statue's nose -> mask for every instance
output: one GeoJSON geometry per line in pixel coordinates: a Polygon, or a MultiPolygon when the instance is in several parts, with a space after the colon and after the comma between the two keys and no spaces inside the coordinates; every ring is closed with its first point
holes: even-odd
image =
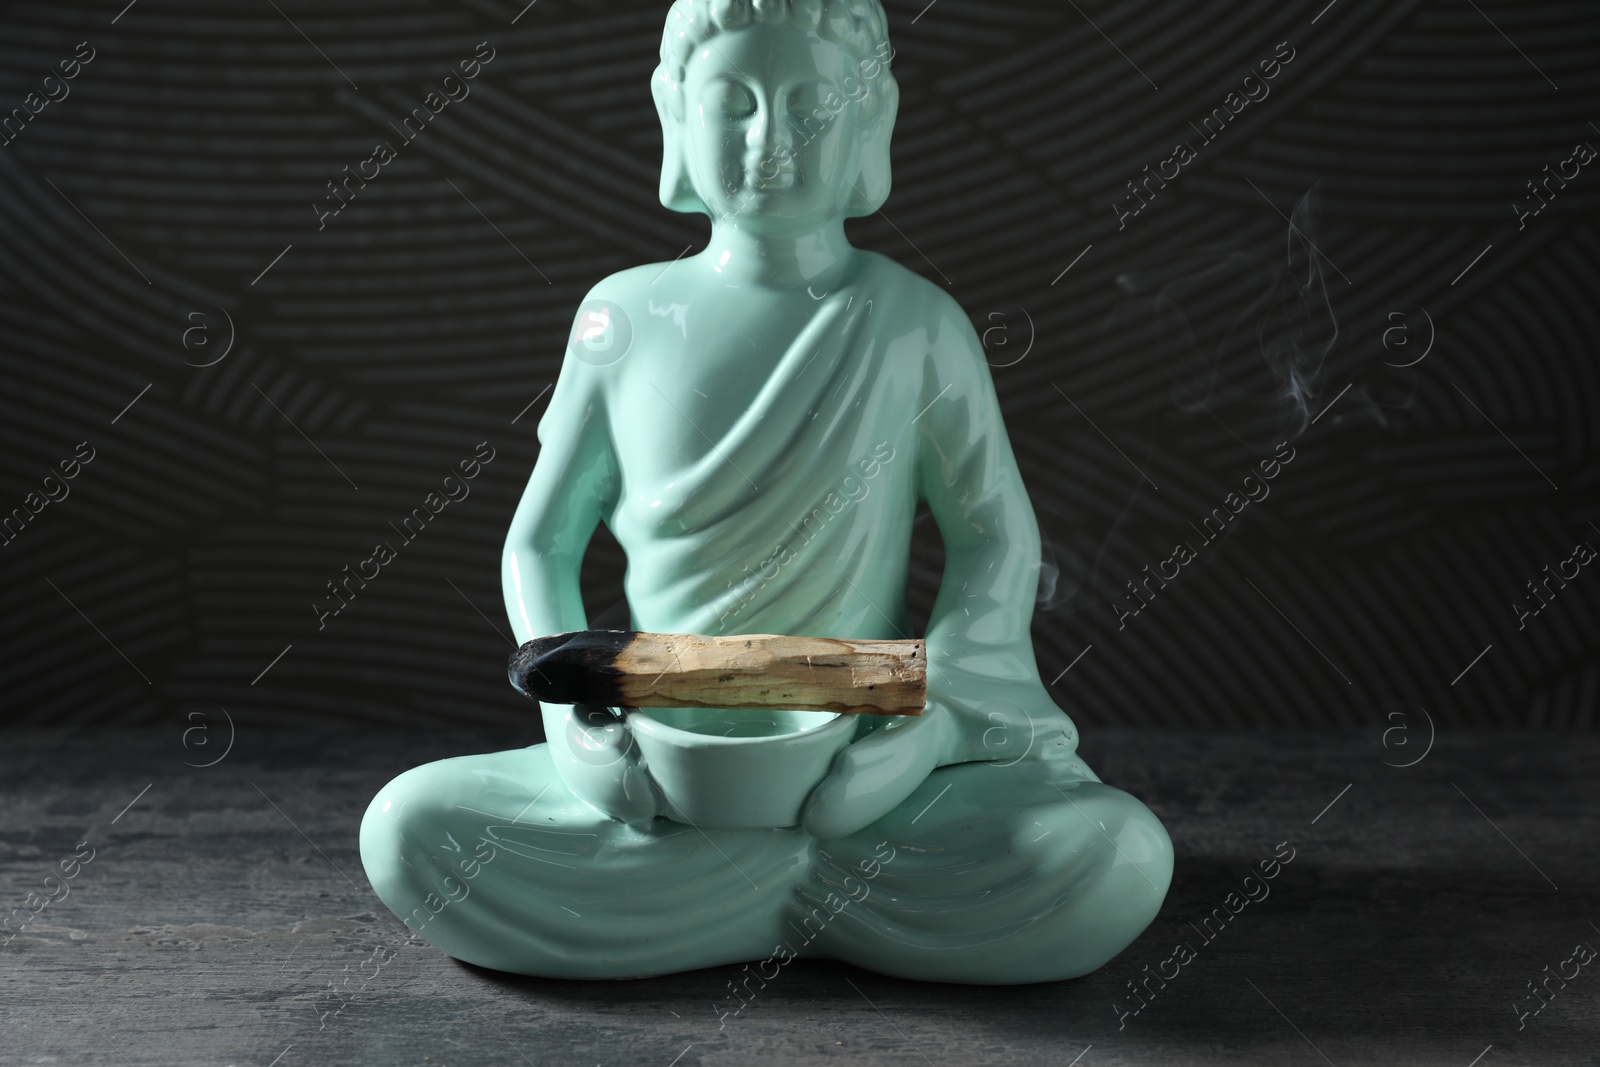
{"type": "Polygon", "coordinates": [[[759,107],[748,136],[748,143],[752,149],[757,149],[763,156],[791,147],[792,136],[786,121],[770,107],[759,107]]]}

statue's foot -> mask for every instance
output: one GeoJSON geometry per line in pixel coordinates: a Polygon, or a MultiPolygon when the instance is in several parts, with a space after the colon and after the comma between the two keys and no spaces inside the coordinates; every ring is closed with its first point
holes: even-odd
{"type": "Polygon", "coordinates": [[[407,771],[382,789],[367,809],[360,836],[362,862],[376,893],[414,932],[457,959],[497,970],[556,978],[633,978],[764,958],[771,951],[799,880],[807,873],[812,840],[798,831],[704,830],[661,820],[642,830],[608,818],[578,799],[558,779],[546,745],[444,760],[407,771]]]}
{"type": "Polygon", "coordinates": [[[1009,984],[1067,979],[1095,971],[1128,946],[1156,916],[1170,883],[1174,858],[1169,837],[1155,816],[1133,796],[1099,782],[1078,779],[1064,762],[1025,760],[1015,765],[963,764],[937,770],[903,805],[856,835],[820,844],[816,874],[800,888],[798,909],[789,924],[798,954],[826,956],[899,977],[985,984],[1009,984]]]}

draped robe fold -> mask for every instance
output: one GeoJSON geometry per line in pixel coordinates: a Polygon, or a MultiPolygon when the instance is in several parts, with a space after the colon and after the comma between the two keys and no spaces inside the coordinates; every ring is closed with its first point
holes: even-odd
{"type": "MultiPolygon", "coordinates": [[[[979,982],[1037,981],[1086,973],[1123,948],[1152,918],[1170,879],[1170,841],[1140,802],[1102,783],[1076,755],[1076,732],[1040,682],[1028,634],[1039,563],[1037,529],[977,342],[956,345],[944,331],[972,332],[949,295],[889,260],[866,252],[851,282],[823,296],[748,404],[707,433],[693,417],[689,388],[643,346],[612,370],[568,359],[540,432],[548,450],[559,427],[585,426],[584,449],[566,451],[570,467],[606,484],[606,522],[627,554],[626,591],[634,629],[662,632],[767,633],[864,638],[910,637],[905,600],[913,518],[926,501],[946,538],[947,572],[928,628],[929,704],[956,721],[940,768],[891,813],[851,837],[819,842],[798,829],[706,830],[661,819],[639,828],[602,816],[561,784],[546,746],[443,761],[403,774],[375,798],[362,831],[362,855],[379,895],[420,934],[454,956],[499,969],[556,977],[630,977],[722,963],[821,955],[904,976],[979,982]]],[[[858,737],[883,725],[863,716],[858,737]]]]}

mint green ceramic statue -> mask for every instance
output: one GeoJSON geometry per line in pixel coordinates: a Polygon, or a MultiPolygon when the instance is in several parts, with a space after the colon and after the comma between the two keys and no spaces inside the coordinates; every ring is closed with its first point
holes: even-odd
{"type": "Polygon", "coordinates": [[[671,209],[710,215],[712,239],[699,255],[619,272],[591,291],[539,432],[542,449],[503,550],[504,594],[517,640],[587,628],[578,567],[596,524],[604,520],[626,552],[631,629],[668,633],[762,633],[883,639],[909,636],[905,597],[913,517],[920,501],[933,512],[948,558],[928,630],[928,711],[892,720],[795,712],[752,725],[735,712],[542,706],[548,744],[433,763],[404,773],[378,793],[361,826],[361,856],[376,892],[415,932],[454,957],[489,968],[555,978],[628,978],[734,963],[822,956],[905,978],[982,983],[1044,982],[1090,973],[1128,945],[1155,916],[1171,880],[1172,846],[1160,822],[1134,797],[1102,783],[1076,755],[1077,733],[1041,683],[1028,636],[1040,565],[1040,540],[975,331],[951,296],[885,257],[850,246],[843,220],[874,213],[890,194],[890,140],[898,103],[883,11],[875,0],[678,0],[669,15],[653,89],[666,141],[660,198],[671,209]],[[761,760],[763,788],[731,787],[715,770],[761,760]]]}

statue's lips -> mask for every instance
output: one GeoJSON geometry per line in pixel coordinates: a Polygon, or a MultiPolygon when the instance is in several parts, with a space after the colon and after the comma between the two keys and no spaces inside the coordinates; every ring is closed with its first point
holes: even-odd
{"type": "Polygon", "coordinates": [[[759,190],[772,190],[792,188],[796,183],[796,173],[792,170],[784,170],[775,175],[770,175],[759,170],[747,170],[747,183],[751,188],[759,190]]]}

